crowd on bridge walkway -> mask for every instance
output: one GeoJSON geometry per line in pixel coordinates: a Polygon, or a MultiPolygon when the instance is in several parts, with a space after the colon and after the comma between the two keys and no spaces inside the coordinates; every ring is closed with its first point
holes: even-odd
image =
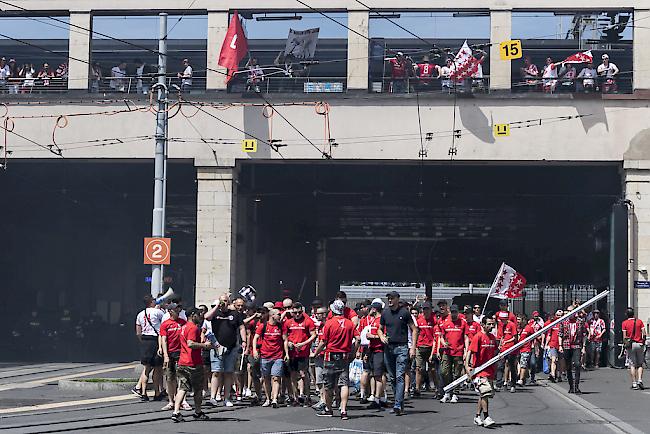
{"type": "MultiPolygon", "coordinates": [[[[472,419],[476,425],[490,427],[496,423],[489,411],[489,400],[497,391],[513,393],[536,384],[542,371],[550,382],[567,382],[569,393],[582,394],[580,378],[582,369],[598,369],[606,326],[598,310],[580,311],[480,372],[472,371],[565,314],[562,310],[544,316],[535,310],[530,317],[509,311],[507,300],[500,301],[498,311],[483,314],[481,305],[459,307],[442,299],[434,305],[428,300],[413,303],[405,302],[397,291],[388,292],[384,300],[377,298],[349,307],[346,294],[340,290],[328,304],[316,299],[307,307],[288,298],[258,306],[244,295],[233,298],[226,292],[210,306],[185,307],[179,297],[157,304],[152,296],[144,297],[145,307],[138,315],[135,324],[141,347],[142,376],[132,392],[142,400],[168,401],[162,410],[170,411],[173,422],[183,422],[183,411],[192,411],[191,417],[197,420],[210,419],[202,409],[208,406],[234,407],[234,402],[272,408],[287,406],[311,407],[318,416],[348,418],[348,401],[356,398],[370,412],[388,411],[396,416],[406,416],[405,401],[416,399],[438,400],[443,406],[458,403],[460,392],[477,396],[477,410],[472,419]],[[444,388],[467,372],[469,380],[444,393],[444,388]],[[150,374],[153,381],[154,397],[146,394],[150,374]],[[186,401],[188,396],[193,399],[193,406],[186,401]]],[[[644,389],[642,380],[646,334],[644,324],[629,307],[622,325],[623,350],[634,390],[644,389]]],[[[581,304],[577,300],[566,310],[574,310],[581,304]]]]}

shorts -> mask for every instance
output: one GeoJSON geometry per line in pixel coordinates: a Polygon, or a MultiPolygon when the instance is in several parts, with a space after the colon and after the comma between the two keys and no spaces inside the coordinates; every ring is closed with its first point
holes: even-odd
{"type": "Polygon", "coordinates": [[[248,365],[250,366],[251,370],[251,375],[257,378],[261,378],[260,359],[257,359],[251,355],[249,355],[248,357],[247,355],[248,361],[248,365]]]}
{"type": "Polygon", "coordinates": [[[173,353],[168,353],[169,357],[169,364],[165,367],[164,372],[165,375],[168,380],[175,378],[177,369],[177,365],[180,356],[180,352],[171,352],[173,353]]]}
{"type": "Polygon", "coordinates": [[[385,369],[384,352],[375,352],[369,354],[368,357],[369,371],[373,377],[381,377],[385,373],[385,369]]]}
{"type": "Polygon", "coordinates": [[[317,385],[321,385],[325,383],[324,366],[324,360],[323,356],[319,356],[319,357],[314,358],[315,380],[315,384],[317,385]]]}
{"type": "Polygon", "coordinates": [[[330,390],[334,390],[338,386],[340,387],[349,385],[349,364],[347,358],[347,353],[330,353],[330,360],[324,362],[325,389],[330,390]]]}
{"type": "Polygon", "coordinates": [[[214,349],[210,351],[211,368],[211,372],[218,372],[233,373],[235,370],[235,365],[238,358],[239,352],[239,347],[235,347],[231,349],[228,349],[219,356],[214,349]]]}
{"type": "Polygon", "coordinates": [[[639,368],[643,366],[644,358],[644,351],[645,349],[643,344],[635,342],[633,342],[631,348],[627,350],[627,361],[630,367],[639,368]]]}
{"type": "Polygon", "coordinates": [[[158,355],[158,338],[155,336],[146,336],[141,336],[140,349],[140,360],[141,364],[154,367],[163,366],[163,358],[158,355]]]}
{"type": "Polygon", "coordinates": [[[527,369],[529,366],[530,362],[531,352],[521,352],[520,357],[519,364],[521,368],[527,369]]]}
{"type": "Polygon", "coordinates": [[[294,357],[289,359],[288,368],[289,372],[295,372],[304,371],[304,372],[308,371],[309,363],[309,357],[294,357]]]}
{"type": "Polygon", "coordinates": [[[282,377],[284,372],[284,359],[261,359],[260,364],[261,369],[261,373],[263,377],[282,377]]]}
{"type": "Polygon", "coordinates": [[[193,391],[197,393],[203,390],[204,382],[204,371],[202,366],[191,367],[189,366],[177,366],[176,375],[177,375],[178,385],[179,389],[188,392],[193,391]]]}
{"type": "Polygon", "coordinates": [[[422,346],[424,347],[416,347],[416,365],[417,369],[421,370],[425,370],[432,353],[432,347],[422,346]]]}
{"type": "Polygon", "coordinates": [[[555,358],[557,359],[559,354],[558,349],[554,348],[549,348],[547,351],[548,357],[551,358],[555,358]]]}
{"type": "Polygon", "coordinates": [[[494,392],[493,381],[486,377],[476,377],[474,381],[477,389],[481,398],[490,398],[494,396],[494,392]]]}

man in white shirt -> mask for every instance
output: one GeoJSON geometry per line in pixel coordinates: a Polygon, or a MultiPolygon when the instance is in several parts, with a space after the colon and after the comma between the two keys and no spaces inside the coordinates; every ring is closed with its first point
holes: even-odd
{"type": "Polygon", "coordinates": [[[582,80],[578,80],[577,86],[579,87],[582,86],[582,91],[586,92],[595,90],[595,82],[597,75],[597,71],[594,67],[593,62],[589,62],[579,73],[577,78],[582,80]]]}
{"type": "Polygon", "coordinates": [[[603,54],[601,58],[602,62],[597,68],[597,75],[601,78],[602,82],[602,93],[615,93],[617,90],[617,86],[615,76],[619,73],[619,69],[615,64],[610,62],[608,54],[603,54]]]}
{"type": "Polygon", "coordinates": [[[146,387],[149,375],[153,370],[154,396],[154,401],[161,401],[164,397],[162,391],[162,364],[163,366],[162,352],[158,338],[164,312],[156,306],[155,300],[150,294],[144,297],[145,309],[138,313],[135,323],[135,330],[140,342],[140,359],[141,363],[144,367],[138,384],[132,389],[132,393],[140,397],[144,401],[150,400],[146,393],[146,387]]]}
{"type": "Polygon", "coordinates": [[[181,92],[189,92],[192,85],[192,80],[193,70],[189,62],[189,59],[185,58],[182,62],[184,69],[182,73],[178,73],[178,76],[181,80],[181,92]]]}
{"type": "Polygon", "coordinates": [[[542,71],[543,85],[544,92],[550,93],[554,93],[557,85],[557,81],[558,75],[557,66],[561,63],[554,63],[550,57],[548,57],[542,71]]]}
{"type": "Polygon", "coordinates": [[[6,58],[2,57],[0,60],[0,90],[3,90],[5,88],[7,79],[10,75],[10,69],[6,62],[6,58]]]}
{"type": "Polygon", "coordinates": [[[447,91],[450,92],[453,85],[451,78],[452,73],[455,71],[455,65],[453,59],[448,58],[445,65],[439,69],[439,74],[438,78],[442,78],[441,86],[443,91],[447,91]]]}
{"type": "Polygon", "coordinates": [[[113,67],[111,70],[111,76],[110,87],[113,91],[120,92],[126,92],[125,76],[126,78],[126,69],[127,65],[125,61],[121,61],[118,65],[113,67]]]}

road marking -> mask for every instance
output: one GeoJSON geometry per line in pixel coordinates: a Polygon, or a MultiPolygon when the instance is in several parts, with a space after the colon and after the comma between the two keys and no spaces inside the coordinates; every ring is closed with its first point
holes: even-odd
{"type": "Polygon", "coordinates": [[[617,434],[644,434],[644,432],[637,429],[613,415],[598,407],[577,395],[569,396],[563,393],[563,389],[559,389],[559,386],[549,383],[547,388],[554,393],[569,403],[600,420],[601,420],[607,423],[603,424],[617,434]]]}
{"type": "Polygon", "coordinates": [[[60,402],[19,407],[14,408],[0,409],[0,414],[7,414],[30,411],[47,410],[67,407],[110,402],[123,401],[135,398],[131,393],[127,395],[122,395],[81,400],[60,402]]]}
{"type": "Polygon", "coordinates": [[[321,428],[298,430],[290,431],[286,431],[268,432],[262,434],[302,434],[307,433],[330,432],[350,432],[366,434],[397,434],[390,432],[386,432],[366,431],[353,429],[343,428],[330,427],[328,428],[321,428]]]}
{"type": "Polygon", "coordinates": [[[34,388],[53,382],[61,380],[70,379],[87,376],[123,370],[133,368],[138,365],[134,363],[130,363],[114,367],[91,371],[87,371],[71,374],[61,376],[51,377],[20,383],[0,385],[0,391],[4,391],[16,389],[34,388]]]}

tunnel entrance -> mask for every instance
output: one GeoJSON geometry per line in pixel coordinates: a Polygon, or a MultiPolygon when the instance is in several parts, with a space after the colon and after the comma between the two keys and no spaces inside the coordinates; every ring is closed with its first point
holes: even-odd
{"type": "Polygon", "coordinates": [[[314,295],[327,299],[343,284],[359,282],[433,282],[461,285],[491,281],[503,260],[522,272],[531,284],[582,283],[604,288],[609,284],[610,220],[613,205],[621,198],[622,188],[619,163],[543,164],[472,164],[457,162],[415,164],[331,162],[264,163],[246,161],[238,164],[238,183],[236,241],[236,285],[253,284],[265,300],[287,295],[309,302],[314,295]]]}

